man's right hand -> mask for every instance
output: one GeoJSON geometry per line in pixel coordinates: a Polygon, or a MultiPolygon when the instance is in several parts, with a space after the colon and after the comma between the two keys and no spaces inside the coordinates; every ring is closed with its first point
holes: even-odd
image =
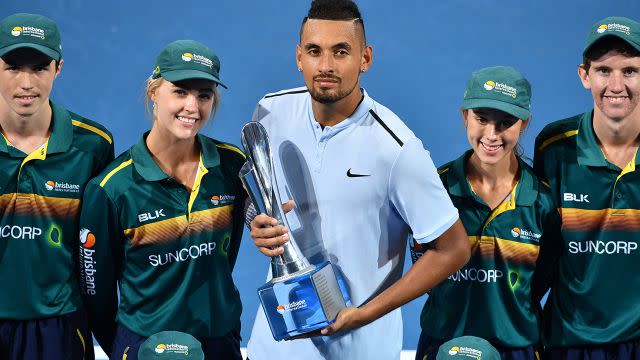
{"type": "MultiPolygon", "coordinates": [[[[265,255],[270,257],[277,256],[283,253],[284,249],[281,245],[289,241],[288,229],[284,226],[278,224],[277,220],[264,214],[259,214],[251,221],[250,225],[251,229],[250,234],[259,251],[265,255]]],[[[284,212],[287,213],[295,207],[295,203],[291,200],[282,205],[284,212]]]]}

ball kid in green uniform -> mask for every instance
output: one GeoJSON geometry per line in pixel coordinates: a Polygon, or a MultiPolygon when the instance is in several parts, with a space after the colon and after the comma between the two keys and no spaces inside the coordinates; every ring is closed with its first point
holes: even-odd
{"type": "Polygon", "coordinates": [[[114,152],[111,134],[100,125],[65,109],[50,100],[50,92],[63,64],[60,33],[55,22],[41,15],[18,13],[0,20],[0,147],[0,274],[3,284],[0,294],[0,359],[93,359],[93,349],[74,268],[80,204],[83,191],[87,182],[113,160],[114,152]]]}
{"type": "Polygon", "coordinates": [[[235,147],[198,134],[219,103],[218,86],[223,86],[219,76],[220,60],[208,47],[196,41],[180,40],[169,44],[158,55],[155,69],[147,84],[147,100],[152,102],[153,125],[151,130],[143,135],[138,143],[122,154],[86,187],[81,217],[79,275],[85,302],[89,311],[91,328],[102,348],[114,358],[136,359],[139,347],[148,337],[160,331],[173,330],[191,334],[201,342],[208,358],[240,359],[239,336],[241,301],[231,275],[237,255],[243,229],[246,194],[237,174],[245,160],[243,153],[235,147]],[[117,299],[117,289],[120,295],[119,305],[117,299]]]}
{"type": "MultiPolygon", "coordinates": [[[[441,167],[439,173],[445,187],[458,210],[472,247],[472,257],[465,266],[431,291],[421,315],[422,332],[415,359],[434,358],[440,345],[449,340],[465,335],[477,336],[487,340],[498,349],[504,359],[536,359],[536,349],[539,342],[537,298],[535,272],[541,241],[546,238],[556,239],[559,229],[559,216],[553,204],[549,189],[534,174],[532,168],[523,161],[518,150],[518,140],[530,120],[530,104],[531,90],[529,82],[513,68],[500,66],[481,69],[473,73],[467,84],[462,107],[462,115],[471,149],[455,160],[441,167]]],[[[414,258],[425,251],[415,242],[411,248],[414,258]]]]}
{"type": "Polygon", "coordinates": [[[544,311],[544,338],[550,359],[637,359],[640,353],[640,277],[636,274],[640,268],[640,179],[638,149],[640,142],[640,23],[624,17],[608,17],[594,24],[588,34],[583,53],[583,62],[577,69],[583,86],[591,91],[593,99],[593,109],[579,115],[552,123],[545,127],[536,139],[534,166],[537,173],[548,181],[562,218],[562,242],[549,244],[540,263],[553,274],[550,295],[544,311]]]}

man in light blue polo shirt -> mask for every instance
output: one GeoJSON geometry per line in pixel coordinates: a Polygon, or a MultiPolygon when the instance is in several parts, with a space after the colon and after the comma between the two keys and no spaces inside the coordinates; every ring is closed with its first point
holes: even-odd
{"type": "Polygon", "coordinates": [[[333,325],[322,330],[322,336],[275,343],[263,312],[260,308],[248,346],[249,357],[253,360],[280,358],[331,359],[398,359],[402,345],[402,320],[398,307],[429,290],[463,265],[469,258],[469,244],[458,215],[439,179],[432,161],[419,140],[395,114],[369,97],[360,86],[359,77],[371,67],[372,48],[366,45],[363,22],[356,5],[348,0],[315,0],[303,23],[300,43],[297,48],[297,63],[307,86],[266,95],[259,103],[253,119],[261,122],[268,131],[281,194],[295,201],[296,208],[287,215],[291,228],[263,226],[274,225],[276,220],[260,214],[251,223],[251,235],[262,253],[271,256],[281,253],[281,244],[288,240],[287,230],[293,233],[303,254],[314,263],[329,259],[346,281],[353,307],[344,308],[333,325]],[[410,233],[421,243],[429,243],[430,250],[402,277],[406,238],[410,233]]]}

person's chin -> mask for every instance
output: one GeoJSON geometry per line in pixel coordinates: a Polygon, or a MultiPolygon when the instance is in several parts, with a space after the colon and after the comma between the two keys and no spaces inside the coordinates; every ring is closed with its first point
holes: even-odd
{"type": "Polygon", "coordinates": [[[184,129],[186,128],[179,129],[175,129],[172,132],[175,137],[180,140],[188,140],[193,138],[197,135],[198,131],[195,127],[194,128],[184,129]]]}

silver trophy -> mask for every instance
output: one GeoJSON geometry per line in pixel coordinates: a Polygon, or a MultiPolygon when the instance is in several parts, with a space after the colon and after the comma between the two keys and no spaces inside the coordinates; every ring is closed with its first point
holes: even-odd
{"type": "MultiPolygon", "coordinates": [[[[289,241],[282,245],[285,251],[280,255],[271,258],[272,280],[258,289],[258,294],[275,340],[286,339],[325,327],[334,322],[337,315],[346,305],[345,299],[349,298],[346,294],[345,286],[341,286],[331,264],[327,261],[317,264],[311,264],[302,254],[291,232],[289,232],[289,241]]],[[[242,143],[248,159],[241,169],[239,175],[258,213],[263,213],[276,219],[279,225],[289,227],[281,206],[282,202],[279,194],[268,137],[266,130],[259,122],[250,122],[242,128],[242,143]]]]}
{"type": "MultiPolygon", "coordinates": [[[[282,207],[273,165],[268,136],[264,127],[258,122],[250,122],[242,128],[242,143],[248,159],[240,170],[240,176],[252,200],[258,214],[263,213],[276,219],[279,225],[289,227],[282,207]]],[[[301,253],[291,233],[289,233],[289,241],[282,245],[284,249],[283,254],[273,257],[271,261],[272,274],[274,279],[284,279],[307,272],[312,271],[314,268],[301,253]]]]}

